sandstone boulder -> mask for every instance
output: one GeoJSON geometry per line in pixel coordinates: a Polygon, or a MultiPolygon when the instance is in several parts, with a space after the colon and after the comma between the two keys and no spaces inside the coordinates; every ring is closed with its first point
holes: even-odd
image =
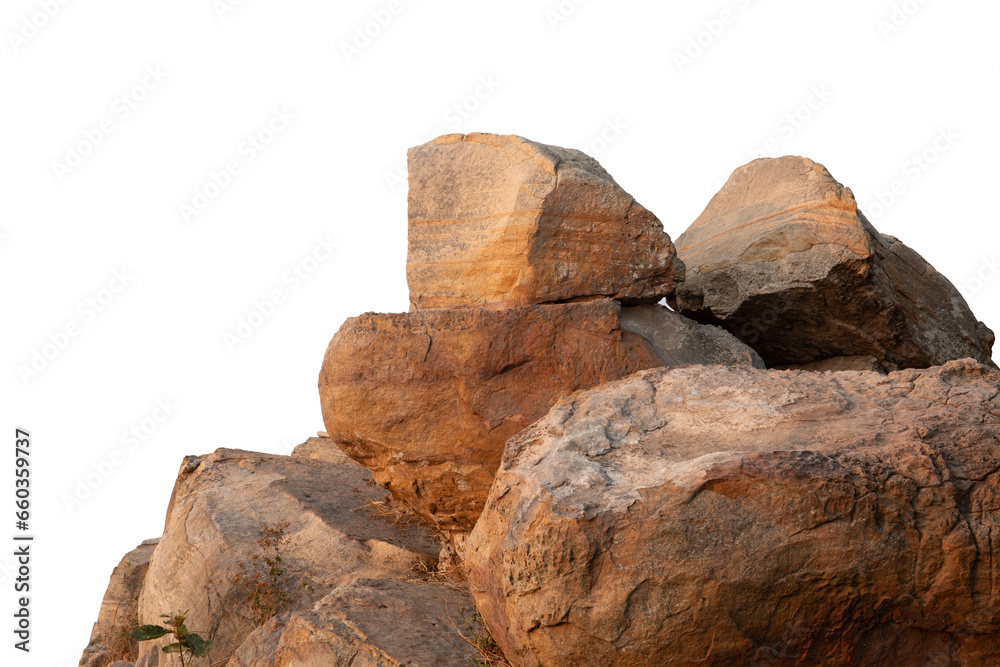
{"type": "Polygon", "coordinates": [[[720,324],[758,351],[768,366],[812,363],[834,357],[874,356],[886,370],[927,367],[967,357],[989,364],[994,335],[973,313],[955,287],[915,252],[893,237],[880,234],[863,216],[851,191],[836,181],[823,166],[802,157],[759,159],[737,170],[696,221],[677,241],[678,252],[687,267],[687,276],[670,300],[677,311],[701,322],[720,324]]]}
{"type": "Polygon", "coordinates": [[[297,667],[397,667],[404,665],[415,667],[468,667],[477,653],[463,637],[471,635],[463,626],[463,609],[468,615],[474,608],[467,591],[440,583],[361,579],[333,590],[311,609],[286,613],[273,618],[264,626],[254,631],[236,652],[228,667],[270,667],[274,665],[293,665],[297,667]]]}
{"type": "Polygon", "coordinates": [[[409,241],[407,273],[412,309],[482,307],[503,308],[604,296],[636,303],[656,303],[684,276],[683,264],[677,260],[674,247],[658,219],[626,193],[596,161],[579,151],[536,143],[520,137],[477,134],[444,136],[409,151],[409,241]]]}
{"type": "Polygon", "coordinates": [[[1000,519],[1000,372],[966,359],[928,370],[904,370],[886,376],[865,372],[813,373],[710,366],[650,370],[564,399],[545,417],[511,440],[485,509],[466,546],[466,561],[473,597],[513,666],[598,665],[957,665],[1000,664],[1000,544],[993,536],[1000,519]]]}
{"type": "Polygon", "coordinates": [[[651,342],[663,366],[673,366],[689,364],[713,364],[765,368],[764,362],[754,350],[720,327],[701,324],[659,305],[622,308],[620,316],[622,328],[642,336],[651,342]]]}
{"type": "Polygon", "coordinates": [[[80,660],[79,667],[102,667],[124,661],[135,660],[138,656],[138,643],[127,634],[135,627],[138,616],[138,600],[144,584],[150,560],[159,538],[143,541],[138,547],[127,554],[113,571],[101,605],[97,620],[93,627],[89,644],[80,660]]]}
{"type": "MultiPolygon", "coordinates": [[[[374,486],[367,471],[352,461],[334,462],[221,449],[210,455],[185,458],[169,504],[164,534],[152,558],[138,606],[141,623],[159,623],[161,613],[186,613],[188,629],[216,639],[211,655],[213,662],[231,655],[252,629],[233,612],[246,608],[239,587],[232,585],[232,577],[240,571],[240,563],[249,563],[248,551],[270,556],[255,546],[262,526],[273,527],[287,521],[284,532],[291,540],[282,565],[290,572],[283,583],[294,603],[290,610],[308,609],[331,590],[360,578],[396,579],[413,577],[415,571],[433,570],[441,545],[421,526],[396,527],[370,517],[365,504],[381,500],[385,492],[374,486]],[[304,590],[295,585],[303,581],[312,587],[304,590]]],[[[140,643],[140,663],[144,667],[181,664],[158,650],[165,641],[140,643]]]]}
{"type": "Polygon", "coordinates": [[[370,314],[348,320],[330,342],[320,375],[319,387],[326,432],[345,452],[371,470],[376,481],[421,515],[446,530],[470,530],[481,511],[508,438],[545,414],[559,397],[662,364],[651,344],[636,334],[621,330],[617,306],[611,299],[585,303],[528,307],[506,310],[462,309],[386,315],[370,314]]]}

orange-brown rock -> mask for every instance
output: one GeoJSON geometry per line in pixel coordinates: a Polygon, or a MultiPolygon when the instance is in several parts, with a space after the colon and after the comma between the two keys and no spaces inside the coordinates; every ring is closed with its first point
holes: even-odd
{"type": "Polygon", "coordinates": [[[634,303],[656,303],[684,276],[685,271],[658,219],[623,190],[595,160],[579,151],[536,143],[520,137],[477,134],[444,136],[409,151],[409,241],[407,273],[412,309],[481,307],[502,308],[606,296],[634,303]]]}
{"type": "MultiPolygon", "coordinates": [[[[403,527],[385,523],[366,512],[369,503],[383,500],[385,493],[372,485],[368,471],[343,455],[338,462],[321,438],[314,438],[292,457],[224,449],[205,456],[190,456],[184,460],[168,507],[164,533],[151,558],[139,601],[139,623],[160,623],[163,613],[185,613],[189,628],[215,640],[212,659],[228,658],[254,628],[238,615],[252,609],[252,595],[232,581],[239,572],[254,571],[251,552],[260,557],[274,554],[257,548],[261,528],[287,523],[283,530],[291,542],[281,563],[288,576],[277,579],[291,612],[310,609],[329,591],[361,579],[406,579],[434,569],[441,546],[426,527],[415,525],[403,527]],[[321,460],[309,456],[309,452],[322,448],[330,454],[321,460]],[[296,586],[300,580],[310,584],[305,591],[296,586]]],[[[181,664],[179,656],[160,652],[169,638],[139,643],[140,667],[174,667],[181,664]]]]}
{"type": "Polygon", "coordinates": [[[661,364],[652,345],[639,335],[621,330],[617,305],[611,299],[585,303],[526,307],[507,310],[463,309],[383,315],[369,314],[348,320],[330,342],[318,382],[327,434],[350,456],[371,470],[374,478],[415,511],[444,529],[470,530],[482,508],[508,438],[545,414],[560,397],[661,364]]]}
{"type": "Polygon", "coordinates": [[[757,160],[737,170],[696,221],[677,241],[678,253],[687,266],[687,276],[670,302],[678,311],[698,321],[722,325],[759,352],[768,366],[807,364],[835,357],[874,356],[886,370],[927,367],[967,357],[990,364],[994,333],[977,320],[956,288],[915,252],[896,239],[880,233],[864,218],[851,191],[835,180],[823,166],[802,157],[757,160]]]}
{"type": "Polygon", "coordinates": [[[549,414],[511,440],[484,511],[466,546],[466,563],[475,603],[514,666],[553,666],[948,665],[963,667],[1000,664],[1000,509],[1000,372],[964,359],[925,371],[817,373],[708,366],[649,370],[563,399],[549,414]]]}

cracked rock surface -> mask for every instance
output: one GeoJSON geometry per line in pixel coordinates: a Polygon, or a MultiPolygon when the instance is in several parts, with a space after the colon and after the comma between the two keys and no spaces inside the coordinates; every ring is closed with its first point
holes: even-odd
{"type": "Polygon", "coordinates": [[[759,159],[737,169],[701,215],[677,240],[677,252],[688,268],[685,281],[678,285],[670,304],[681,313],[701,322],[721,325],[758,351],[769,367],[810,364],[838,357],[875,357],[884,369],[924,368],[967,357],[989,364],[995,334],[976,318],[958,290],[917,253],[895,238],[878,232],[862,214],[850,189],[837,182],[823,166],[801,156],[759,159]]]}
{"type": "Polygon", "coordinates": [[[409,221],[407,276],[412,310],[475,307],[505,308],[604,296],[636,303],[657,303],[684,277],[684,267],[660,221],[619,186],[597,161],[579,151],[537,143],[517,136],[476,133],[447,135],[408,151],[409,221]]]}
{"type": "Polygon", "coordinates": [[[983,665],[1000,663],[1000,372],[967,359],[926,370],[907,370],[890,373],[774,371],[714,366],[649,370],[561,400],[548,415],[511,439],[484,511],[467,544],[466,563],[474,600],[510,661],[517,666],[585,664],[618,665],[983,665]]]}
{"type": "MultiPolygon", "coordinates": [[[[279,456],[223,448],[210,455],[187,457],[182,466],[169,504],[164,533],[151,557],[139,603],[140,624],[160,623],[160,613],[186,613],[188,629],[214,639],[213,660],[230,656],[251,629],[231,615],[239,598],[230,581],[258,537],[260,527],[288,521],[287,533],[295,547],[288,549],[284,567],[297,574],[306,574],[313,588],[295,601],[293,609],[308,609],[333,588],[347,585],[359,578],[398,579],[412,578],[415,571],[430,571],[435,565],[441,547],[428,530],[418,525],[398,527],[373,518],[363,510],[366,501],[381,501],[385,492],[368,484],[369,472],[343,455],[334,461],[335,448],[318,437],[307,443],[306,456],[279,456]],[[311,458],[310,452],[320,447],[328,454],[323,461],[311,458]]],[[[180,665],[178,658],[160,652],[166,639],[140,643],[140,666],[180,665]]]]}

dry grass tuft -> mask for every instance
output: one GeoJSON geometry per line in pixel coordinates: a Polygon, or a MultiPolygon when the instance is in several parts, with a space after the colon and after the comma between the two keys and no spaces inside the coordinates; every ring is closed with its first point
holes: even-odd
{"type": "Polygon", "coordinates": [[[252,627],[262,626],[269,618],[285,611],[307,591],[312,589],[309,572],[301,572],[286,563],[287,552],[294,550],[296,542],[286,533],[291,523],[285,521],[260,527],[254,546],[244,554],[244,558],[238,562],[238,571],[229,581],[236,594],[238,603],[231,613],[252,627]]]}
{"type": "Polygon", "coordinates": [[[138,642],[130,635],[131,631],[139,625],[138,612],[139,591],[133,576],[135,566],[127,562],[124,577],[126,592],[125,599],[120,602],[116,608],[109,630],[101,636],[100,640],[106,648],[106,654],[109,664],[118,661],[133,662],[138,659],[138,642]]]}
{"type": "Polygon", "coordinates": [[[369,500],[353,511],[362,511],[371,517],[384,523],[401,528],[414,525],[426,525],[426,522],[411,510],[394,500],[390,494],[386,494],[385,498],[381,501],[369,500]]]}
{"type": "Polygon", "coordinates": [[[465,628],[464,632],[458,624],[453,622],[456,631],[477,653],[478,657],[471,658],[472,663],[478,667],[511,667],[502,650],[492,637],[481,616],[477,611],[470,612],[463,608],[458,608],[459,613],[465,628]]]}

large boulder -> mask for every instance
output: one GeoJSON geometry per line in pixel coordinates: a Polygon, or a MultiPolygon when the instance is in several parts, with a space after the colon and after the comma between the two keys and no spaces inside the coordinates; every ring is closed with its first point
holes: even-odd
{"type": "Polygon", "coordinates": [[[407,273],[412,309],[480,307],[504,308],[598,296],[612,297],[636,303],[656,303],[684,276],[683,264],[677,260],[674,247],[658,219],[626,193],[596,161],[579,151],[540,144],[519,137],[478,134],[444,136],[409,151],[409,243],[407,273]]]}
{"type": "Polygon", "coordinates": [[[143,588],[150,560],[159,540],[155,538],[143,542],[123,557],[113,571],[100,608],[97,620],[93,626],[90,641],[79,663],[80,667],[103,667],[121,661],[132,661],[138,658],[138,644],[128,633],[137,625],[139,596],[143,588]]]}
{"type": "MultiPolygon", "coordinates": [[[[222,448],[211,455],[185,458],[169,504],[164,533],[153,555],[138,606],[141,623],[159,623],[161,614],[186,613],[188,628],[215,639],[212,661],[230,656],[253,628],[239,616],[249,616],[241,589],[231,581],[251,559],[248,552],[273,557],[273,550],[257,548],[261,527],[276,527],[288,522],[282,531],[290,541],[281,566],[289,573],[277,584],[291,601],[290,610],[307,609],[334,588],[349,584],[358,578],[403,579],[434,569],[441,546],[427,529],[417,525],[399,527],[374,518],[366,509],[386,495],[373,484],[367,470],[343,456],[340,461],[271,455],[222,448]]],[[[166,640],[140,643],[140,665],[180,665],[179,659],[160,653],[159,648],[166,640]]]]}
{"type": "Polygon", "coordinates": [[[416,312],[405,314],[368,314],[347,320],[328,346],[319,380],[323,416],[328,434],[346,453],[372,471],[374,479],[422,516],[446,530],[470,530],[482,509],[507,439],[543,415],[562,396],[662,364],[650,343],[641,337],[621,329],[617,306],[611,299],[577,304],[533,306],[507,310],[467,309],[416,312]]]}
{"type": "Polygon", "coordinates": [[[915,252],[893,237],[881,234],[864,218],[851,191],[836,181],[824,167],[803,157],[759,158],[736,171],[698,219],[677,240],[678,253],[687,266],[687,276],[670,301],[679,312],[699,321],[722,325],[758,351],[769,366],[807,364],[835,357],[876,357],[885,370],[928,367],[967,357],[989,364],[994,334],[978,320],[956,288],[915,252]]]}
{"type": "Polygon", "coordinates": [[[465,548],[472,595],[495,637],[514,666],[599,665],[957,665],[1000,665],[1000,541],[992,537],[1000,522],[1000,372],[968,359],[928,370],[820,373],[706,366],[650,370],[564,399],[545,417],[511,440],[485,509],[465,548]]]}
{"type": "Polygon", "coordinates": [[[475,639],[464,621],[475,611],[467,590],[443,583],[361,579],[332,591],[311,609],[285,613],[271,619],[267,624],[253,632],[235,654],[228,667],[271,667],[275,665],[292,665],[302,667],[469,667],[477,653],[468,640],[475,639]]]}

